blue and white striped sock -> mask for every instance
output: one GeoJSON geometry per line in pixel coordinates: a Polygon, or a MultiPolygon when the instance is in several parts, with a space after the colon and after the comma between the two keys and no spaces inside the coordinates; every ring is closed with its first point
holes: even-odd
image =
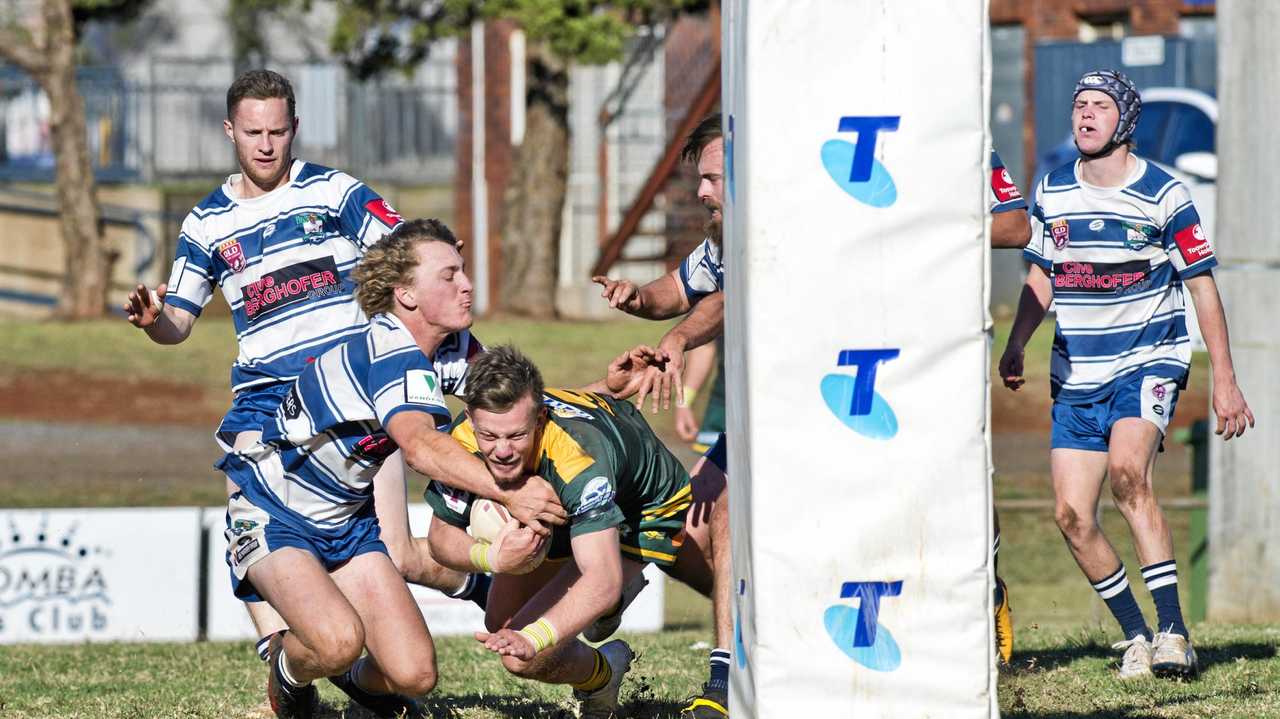
{"type": "Polygon", "coordinates": [[[1142,567],[1143,578],[1156,606],[1158,622],[1158,631],[1180,634],[1185,637],[1190,637],[1184,622],[1178,595],[1176,561],[1171,559],[1142,567]]]}
{"type": "Polygon", "coordinates": [[[1126,639],[1132,639],[1140,634],[1149,640],[1152,636],[1130,587],[1123,563],[1118,569],[1100,581],[1092,582],[1092,586],[1103,600],[1124,631],[1126,639]]]}
{"type": "Polygon", "coordinates": [[[726,649],[716,648],[711,651],[709,659],[710,665],[710,676],[707,686],[707,691],[727,693],[728,689],[728,679],[730,659],[730,652],[726,649]]]}

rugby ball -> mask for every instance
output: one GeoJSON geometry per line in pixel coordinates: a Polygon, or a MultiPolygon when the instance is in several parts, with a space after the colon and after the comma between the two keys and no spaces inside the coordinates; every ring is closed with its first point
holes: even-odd
{"type": "MultiPolygon", "coordinates": [[[[478,541],[492,544],[506,525],[512,518],[510,512],[502,504],[486,499],[477,499],[472,504],[468,530],[472,537],[478,541]]],[[[539,566],[546,557],[552,542],[548,539],[542,542],[541,550],[523,565],[512,570],[510,574],[525,574],[539,566]]]]}
{"type": "Polygon", "coordinates": [[[471,505],[469,532],[475,540],[493,543],[501,531],[511,519],[511,515],[505,506],[488,499],[477,499],[471,505]]]}

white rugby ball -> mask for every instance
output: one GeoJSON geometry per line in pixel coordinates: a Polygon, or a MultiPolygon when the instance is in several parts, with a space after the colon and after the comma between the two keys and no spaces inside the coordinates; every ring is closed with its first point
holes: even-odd
{"type": "Polygon", "coordinates": [[[473,538],[477,540],[492,543],[496,540],[500,532],[511,519],[510,512],[502,505],[491,500],[482,498],[474,501],[471,507],[469,531],[473,538]]]}
{"type": "MultiPolygon", "coordinates": [[[[492,544],[497,538],[501,531],[512,518],[510,512],[502,504],[486,499],[477,499],[472,504],[468,531],[475,540],[492,544]]],[[[542,542],[540,551],[524,564],[512,570],[510,574],[525,574],[540,565],[547,555],[551,542],[549,538],[542,542]]]]}

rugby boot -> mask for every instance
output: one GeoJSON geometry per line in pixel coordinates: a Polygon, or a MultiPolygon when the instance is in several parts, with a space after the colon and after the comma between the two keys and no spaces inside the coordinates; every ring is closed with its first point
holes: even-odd
{"type": "Polygon", "coordinates": [[[1152,646],[1145,636],[1140,635],[1131,639],[1113,644],[1112,649],[1125,649],[1121,662],[1119,675],[1122,680],[1140,679],[1152,676],[1152,646]]]}
{"type": "Polygon", "coordinates": [[[354,667],[337,676],[329,677],[329,681],[339,688],[356,703],[381,719],[424,719],[425,715],[417,701],[407,696],[392,693],[380,694],[370,692],[362,688],[357,684],[353,675],[354,667]]]}
{"type": "Polygon", "coordinates": [[[1151,671],[1158,676],[1167,677],[1189,677],[1198,673],[1198,661],[1195,651],[1188,638],[1176,633],[1168,632],[1160,632],[1155,635],[1152,647],[1151,671]]]}
{"type": "Polygon", "coordinates": [[[613,635],[618,629],[622,620],[624,612],[648,583],[642,573],[638,573],[623,587],[618,605],[614,610],[598,619],[584,630],[582,636],[589,642],[595,643],[603,641],[613,635]]]}
{"type": "Polygon", "coordinates": [[[996,580],[998,601],[995,605],[994,613],[995,635],[996,645],[1001,665],[1008,666],[1011,660],[1013,644],[1013,627],[1011,617],[1011,607],[1009,599],[1007,584],[997,575],[996,580]]]}
{"type": "Polygon", "coordinates": [[[728,703],[727,692],[704,687],[703,693],[691,699],[689,704],[681,710],[680,719],[724,719],[728,717],[728,703]]]}
{"type": "Polygon", "coordinates": [[[270,641],[268,653],[270,667],[267,688],[268,698],[272,709],[278,719],[311,719],[318,714],[319,697],[317,689],[313,683],[303,687],[295,688],[288,684],[280,674],[280,656],[283,650],[284,631],[275,634],[270,641]]]}
{"type": "Polygon", "coordinates": [[[579,719],[613,719],[617,716],[619,691],[623,678],[630,668],[634,655],[628,644],[621,640],[614,640],[597,648],[611,669],[612,675],[609,682],[594,692],[582,692],[574,689],[573,696],[579,703],[579,719]]]}

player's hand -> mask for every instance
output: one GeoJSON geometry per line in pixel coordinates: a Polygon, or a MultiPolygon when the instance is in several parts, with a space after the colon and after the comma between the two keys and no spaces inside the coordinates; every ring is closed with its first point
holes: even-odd
{"type": "Polygon", "coordinates": [[[630,313],[638,312],[643,305],[639,288],[629,280],[614,280],[602,275],[592,276],[592,282],[599,284],[603,287],[602,297],[609,301],[610,307],[630,313]]]}
{"type": "Polygon", "coordinates": [[[1025,384],[1024,371],[1024,352],[1022,348],[1011,344],[1007,347],[998,364],[998,371],[1005,387],[1013,391],[1017,391],[1025,384]]]}
{"type": "Polygon", "coordinates": [[[161,284],[154,290],[149,290],[144,284],[140,284],[128,295],[128,300],[123,307],[129,322],[136,327],[145,329],[155,323],[163,310],[163,304],[167,291],[167,284],[161,284]]]}
{"type": "Polygon", "coordinates": [[[1246,430],[1255,426],[1255,419],[1234,379],[1220,382],[1215,381],[1213,387],[1213,407],[1217,420],[1215,434],[1223,436],[1224,441],[1243,435],[1246,430]]]}
{"type": "Polygon", "coordinates": [[[656,350],[646,345],[639,345],[615,358],[608,367],[605,381],[608,389],[615,397],[624,399],[636,393],[643,382],[647,370],[660,364],[656,350]]]}
{"type": "Polygon", "coordinates": [[[685,404],[682,376],[683,370],[685,340],[670,331],[661,341],[655,353],[656,360],[662,364],[648,368],[637,390],[637,406],[642,408],[646,397],[652,397],[652,412],[657,414],[660,405],[663,410],[670,409],[672,394],[676,394],[676,405],[680,406],[685,404]]]}
{"type": "Polygon", "coordinates": [[[533,570],[537,565],[537,560],[548,538],[540,536],[528,527],[523,527],[513,518],[503,528],[493,542],[491,563],[493,572],[500,574],[525,574],[533,570]]]}
{"type": "Polygon", "coordinates": [[[566,523],[568,515],[561,504],[555,491],[548,482],[540,477],[532,476],[508,490],[504,489],[500,500],[514,518],[540,536],[548,536],[550,532],[550,525],[562,525],[566,523]]]}
{"type": "Polygon", "coordinates": [[[534,646],[525,636],[510,628],[504,628],[494,633],[478,632],[474,634],[476,640],[483,644],[485,648],[501,656],[512,656],[526,661],[533,659],[536,654],[534,646]]]}
{"type": "Polygon", "coordinates": [[[699,425],[691,408],[687,406],[679,405],[675,408],[674,417],[674,428],[677,435],[683,442],[692,442],[697,438],[699,425]]]}

